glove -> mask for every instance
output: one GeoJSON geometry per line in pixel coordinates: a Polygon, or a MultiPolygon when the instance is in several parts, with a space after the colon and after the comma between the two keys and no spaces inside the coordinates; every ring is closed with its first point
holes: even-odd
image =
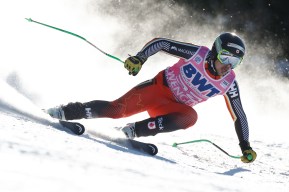
{"type": "Polygon", "coordinates": [[[241,161],[244,163],[251,163],[256,159],[257,155],[255,151],[251,149],[249,149],[244,151],[243,152],[243,156],[241,156],[241,161]]]}
{"type": "Polygon", "coordinates": [[[124,67],[129,71],[129,75],[131,75],[136,76],[139,72],[141,69],[144,62],[142,61],[140,57],[136,56],[132,56],[130,57],[125,60],[124,67]]]}
{"type": "Polygon", "coordinates": [[[251,163],[256,159],[257,155],[255,151],[250,147],[250,143],[246,141],[242,141],[239,145],[240,145],[243,155],[242,157],[241,155],[241,161],[244,163],[251,163]]]}

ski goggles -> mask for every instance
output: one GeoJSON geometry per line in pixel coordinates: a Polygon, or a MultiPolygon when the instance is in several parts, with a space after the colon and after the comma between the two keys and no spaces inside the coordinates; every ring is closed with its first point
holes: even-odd
{"type": "Polygon", "coordinates": [[[236,66],[240,64],[243,58],[242,57],[238,57],[234,55],[228,51],[224,49],[223,49],[218,53],[217,57],[218,59],[221,63],[226,65],[231,64],[231,68],[234,69],[236,66]]]}

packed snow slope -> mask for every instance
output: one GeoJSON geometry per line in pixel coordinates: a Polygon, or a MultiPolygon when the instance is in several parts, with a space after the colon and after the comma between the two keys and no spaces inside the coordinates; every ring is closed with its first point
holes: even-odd
{"type": "MultiPolygon", "coordinates": [[[[258,154],[257,160],[251,164],[244,164],[238,159],[230,158],[211,145],[206,143],[193,144],[175,148],[171,146],[174,141],[184,141],[184,139],[197,139],[202,134],[191,131],[175,133],[153,138],[149,137],[141,140],[156,144],[160,150],[157,156],[152,157],[133,150],[128,147],[116,141],[123,136],[119,133],[115,133],[114,129],[106,130],[84,123],[88,130],[83,136],[76,136],[60,129],[61,127],[39,110],[19,93],[8,87],[0,89],[5,90],[6,96],[21,101],[28,111],[23,110],[3,100],[3,94],[1,94],[0,129],[0,184],[0,191],[6,192],[41,191],[93,191],[97,190],[114,191],[216,191],[247,191],[251,189],[259,191],[288,191],[289,166],[288,155],[289,146],[288,142],[260,140],[252,140],[253,145],[258,154]],[[36,109],[31,113],[28,109],[36,109]]],[[[240,154],[236,146],[236,139],[233,135],[228,137],[221,134],[206,134],[206,138],[216,142],[230,153],[240,154]]]]}
{"type": "Polygon", "coordinates": [[[60,125],[43,113],[41,109],[77,101],[84,102],[97,99],[110,101],[119,97],[135,85],[153,77],[161,70],[175,63],[178,59],[162,53],[155,54],[146,62],[141,71],[136,77],[129,76],[121,63],[106,56],[81,39],[25,20],[30,17],[35,20],[68,30],[82,36],[105,51],[124,60],[129,54],[134,55],[150,40],[155,37],[165,37],[210,47],[216,36],[223,31],[222,22],[226,22],[219,16],[212,25],[210,18],[202,23],[195,21],[198,17],[184,11],[182,7],[172,6],[166,3],[155,3],[151,0],[140,3],[132,1],[94,0],[50,0],[44,1],[28,0],[0,2],[1,33],[0,38],[0,176],[0,192],[24,192],[100,191],[208,191],[289,191],[289,156],[288,125],[289,103],[288,97],[289,87],[288,79],[284,79],[273,74],[270,67],[274,62],[272,56],[280,51],[278,46],[269,41],[260,46],[246,40],[246,34],[238,34],[244,37],[247,47],[247,53],[241,66],[235,70],[241,91],[242,103],[249,121],[251,145],[259,156],[253,164],[244,164],[238,159],[230,158],[209,143],[198,143],[183,145],[178,148],[171,147],[173,143],[202,139],[208,139],[220,146],[233,156],[241,155],[233,123],[222,97],[217,97],[195,107],[199,118],[195,126],[188,129],[139,139],[141,141],[153,143],[158,146],[159,152],[154,158],[133,150],[119,141],[123,136],[112,128],[149,117],[146,112],[122,119],[99,119],[81,120],[87,130],[83,136],[77,136],[62,130],[60,125]]]}

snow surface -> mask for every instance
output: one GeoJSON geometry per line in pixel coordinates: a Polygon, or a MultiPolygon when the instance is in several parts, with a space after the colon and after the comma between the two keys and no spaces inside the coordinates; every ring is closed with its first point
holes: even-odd
{"type": "MultiPolygon", "coordinates": [[[[242,66],[236,69],[243,105],[249,121],[251,145],[259,155],[253,164],[244,164],[238,159],[230,158],[209,143],[195,143],[173,148],[172,143],[201,139],[209,139],[223,148],[232,155],[241,155],[233,124],[222,97],[217,97],[195,107],[199,115],[199,119],[196,125],[189,129],[166,134],[161,134],[154,137],[139,138],[139,140],[156,144],[160,151],[154,158],[133,150],[117,139],[123,137],[112,128],[148,117],[143,113],[119,120],[103,119],[81,120],[88,130],[83,136],[76,136],[62,130],[58,124],[41,111],[41,109],[74,101],[88,101],[96,99],[114,100],[135,85],[154,76],[160,70],[174,63],[177,59],[160,53],[150,58],[137,77],[128,76],[121,63],[107,57],[82,40],[58,31],[27,22],[24,18],[30,17],[35,20],[69,30],[82,36],[102,49],[124,60],[128,54],[135,54],[148,41],[157,36],[164,37],[165,31],[157,31],[155,27],[167,22],[166,18],[154,16],[151,11],[149,19],[144,21],[147,27],[141,33],[132,26],[138,21],[132,18],[128,21],[125,15],[104,14],[101,9],[112,12],[115,6],[106,6],[113,1],[104,1],[77,0],[72,2],[67,0],[57,0],[43,1],[29,0],[25,1],[0,2],[1,29],[0,86],[0,192],[45,191],[49,192],[76,191],[233,191],[288,191],[289,167],[288,115],[289,111],[288,93],[289,89],[288,81],[269,74],[267,69],[257,68],[253,72],[250,67],[253,62],[257,66],[263,66],[274,62],[270,58],[266,58],[263,53],[274,50],[248,43],[248,53],[242,66]]],[[[221,29],[206,25],[193,28],[194,23],[185,23],[182,32],[173,29],[170,35],[177,40],[186,41],[209,46],[221,29]]],[[[155,5],[158,12],[179,23],[178,9],[173,7],[170,13],[160,5],[155,5]]]]}

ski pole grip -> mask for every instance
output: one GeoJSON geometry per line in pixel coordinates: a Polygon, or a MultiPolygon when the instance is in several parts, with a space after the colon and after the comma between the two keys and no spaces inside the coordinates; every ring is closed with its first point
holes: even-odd
{"type": "Polygon", "coordinates": [[[177,147],[177,143],[173,143],[172,147],[177,147]]]}
{"type": "Polygon", "coordinates": [[[250,154],[249,155],[248,153],[247,158],[250,162],[253,158],[254,157],[250,154]]]}

